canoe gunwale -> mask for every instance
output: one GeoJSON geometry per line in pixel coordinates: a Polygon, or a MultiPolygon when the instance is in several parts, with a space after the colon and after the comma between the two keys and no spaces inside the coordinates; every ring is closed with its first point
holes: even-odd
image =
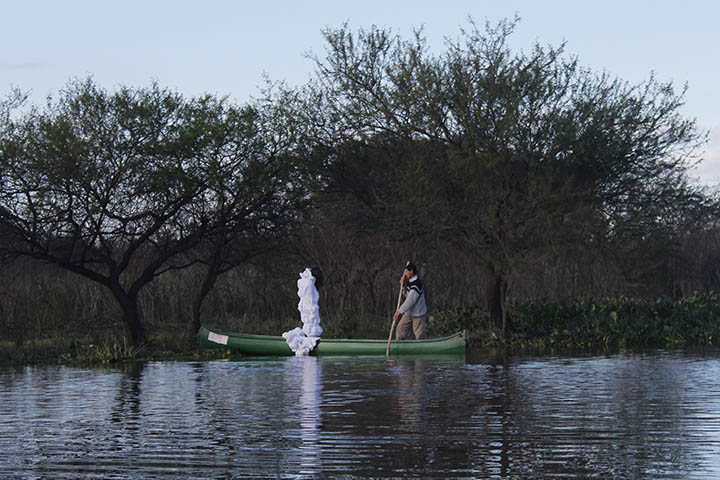
{"type": "MultiPolygon", "coordinates": [[[[275,336],[227,332],[222,330],[201,326],[197,335],[200,346],[206,348],[225,348],[246,354],[288,356],[293,354],[283,336],[275,336]]],[[[408,354],[464,353],[467,340],[467,334],[464,330],[449,336],[419,340],[394,340],[391,345],[390,355],[408,354]]],[[[385,354],[387,340],[379,339],[345,339],[321,338],[311,355],[374,355],[385,354]]]]}

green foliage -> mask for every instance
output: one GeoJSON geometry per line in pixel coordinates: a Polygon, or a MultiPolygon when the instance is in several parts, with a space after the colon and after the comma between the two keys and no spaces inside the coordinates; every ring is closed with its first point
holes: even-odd
{"type": "Polygon", "coordinates": [[[232,354],[227,349],[207,350],[199,349],[194,335],[190,336],[180,331],[163,330],[150,335],[149,342],[141,345],[134,345],[121,335],[107,336],[100,338],[79,334],[74,337],[64,336],[60,331],[47,336],[28,339],[23,342],[0,341],[0,365],[46,364],[97,365],[111,365],[154,360],[207,360],[217,358],[226,358],[232,354]]]}
{"type": "Polygon", "coordinates": [[[101,363],[113,363],[138,359],[140,353],[145,349],[145,345],[134,345],[128,344],[127,340],[124,336],[121,340],[115,339],[109,340],[98,346],[91,347],[91,354],[95,359],[101,363]]]}
{"type": "Polygon", "coordinates": [[[352,32],[346,27],[325,30],[326,56],[314,59],[318,70],[307,101],[308,123],[323,119],[316,127],[326,142],[330,167],[342,167],[329,186],[355,195],[360,203],[372,207],[365,225],[389,225],[407,235],[439,236],[469,257],[495,285],[485,295],[496,324],[502,315],[505,288],[511,276],[520,274],[525,267],[564,253],[570,245],[609,256],[615,254],[627,268],[618,269],[635,281],[657,275],[660,252],[674,253],[678,232],[698,223],[711,210],[712,202],[687,181],[687,161],[704,139],[692,120],[684,120],[679,113],[684,94],[652,77],[638,86],[581,68],[575,58],[564,54],[565,45],[555,48],[536,44],[528,53],[511,51],[508,40],[517,25],[517,18],[479,28],[472,22],[442,53],[431,52],[421,31],[408,41],[377,28],[352,32]],[[360,172],[357,188],[342,188],[348,185],[346,172],[360,172]]]}
{"type": "Polygon", "coordinates": [[[453,308],[436,312],[431,312],[428,322],[428,337],[449,335],[458,331],[467,330],[473,332],[487,331],[491,328],[491,324],[488,312],[478,307],[468,307],[466,308],[453,308]]]}
{"type": "Polygon", "coordinates": [[[162,273],[200,263],[211,264],[202,294],[206,295],[216,276],[250,257],[268,250],[276,237],[282,237],[303,212],[309,200],[305,187],[312,174],[286,105],[278,100],[240,107],[210,95],[190,99],[158,86],[107,92],[90,79],[70,82],[57,98],[48,98],[48,105],[11,118],[6,112],[19,101],[6,101],[0,107],[0,224],[3,228],[0,254],[29,257],[52,263],[106,287],[121,310],[135,344],[146,340],[142,314],[138,309],[138,293],[162,273]]]}
{"type": "MultiPolygon", "coordinates": [[[[483,343],[496,343],[508,291],[517,298],[618,294],[658,295],[717,285],[716,255],[693,256],[707,274],[706,285],[692,271],[681,277],[678,269],[687,265],[680,251],[696,253],[699,232],[713,254],[719,241],[714,200],[686,182],[687,161],[704,138],[679,113],[684,94],[652,78],[636,86],[582,68],[564,49],[537,45],[525,52],[512,53],[508,43],[518,19],[478,28],[473,22],[443,52],[432,52],[420,31],[409,42],[378,28],[353,33],[345,26],[324,31],[328,56],[316,59],[317,75],[301,90],[268,89],[264,98],[242,107],[211,95],[190,99],[158,86],[107,92],[89,80],[73,81],[44,107],[13,115],[26,97],[17,91],[0,103],[0,258],[28,257],[81,275],[104,293],[61,279],[48,285],[50,273],[17,263],[0,277],[0,326],[11,333],[19,349],[29,347],[48,324],[84,325],[88,330],[122,322],[138,345],[146,333],[199,325],[203,300],[208,297],[204,320],[254,333],[277,333],[296,325],[293,276],[309,263],[323,267],[328,281],[323,296],[323,326],[328,336],[379,338],[388,332],[398,258],[412,256],[426,267],[431,309],[430,333],[439,335],[461,329],[474,330],[483,343]],[[311,221],[304,216],[314,202],[311,221]]],[[[617,299],[583,303],[517,302],[508,306],[517,331],[505,343],[555,346],[708,344],[717,337],[708,309],[692,296],[686,308],[672,302],[617,299]]],[[[101,358],[125,357],[128,349],[108,344],[97,351],[101,358]]],[[[73,348],[58,342],[58,352],[73,348]]]]}
{"type": "Polygon", "coordinates": [[[557,349],[625,348],[658,347],[664,348],[711,345],[717,344],[720,333],[720,296],[714,292],[696,293],[686,298],[677,299],[661,298],[649,301],[621,297],[574,303],[552,302],[538,300],[512,303],[510,310],[517,331],[508,339],[508,344],[515,346],[528,346],[557,349]]]}

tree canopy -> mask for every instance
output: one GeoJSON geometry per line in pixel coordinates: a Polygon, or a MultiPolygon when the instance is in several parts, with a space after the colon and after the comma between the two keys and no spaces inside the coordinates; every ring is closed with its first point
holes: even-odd
{"type": "MultiPolygon", "coordinates": [[[[338,152],[362,143],[385,153],[384,183],[372,183],[372,194],[363,193],[390,225],[441,236],[474,258],[488,285],[487,300],[492,315],[504,326],[507,280],[523,266],[537,262],[574,244],[598,249],[641,231],[647,237],[678,227],[678,222],[698,221],[713,205],[686,178],[688,163],[705,137],[679,111],[684,95],[652,78],[636,86],[583,68],[560,48],[536,46],[528,53],[513,53],[506,42],[516,26],[517,19],[479,28],[472,21],[456,40],[448,40],[444,53],[432,54],[420,30],[408,41],[378,27],[353,33],[347,26],[324,31],[327,47],[325,57],[313,56],[317,66],[308,107],[315,109],[308,117],[334,126],[323,130],[338,152]]],[[[357,164],[371,170],[378,162],[357,164]]]]}
{"type": "MultiPolygon", "coordinates": [[[[685,92],[652,77],[636,85],[585,68],[561,46],[533,45],[529,51],[513,52],[508,43],[519,19],[478,27],[473,21],[438,52],[431,51],[421,29],[407,40],[379,27],[353,32],[346,26],[325,29],[326,52],[311,56],[317,69],[309,82],[299,88],[271,85],[261,98],[240,106],[211,95],[189,98],[156,85],[105,92],[90,79],[72,81],[44,106],[21,110],[26,97],[18,90],[0,103],[0,254],[35,258],[77,273],[107,288],[119,305],[133,339],[140,343],[145,335],[137,296],[155,277],[193,265],[199,285],[192,308],[194,329],[199,327],[201,305],[220,275],[253,257],[281,245],[301,256],[333,256],[332,265],[345,274],[348,255],[369,265],[348,276],[339,310],[358,297],[354,282],[365,282],[374,309],[384,304],[375,278],[405,245],[442,263],[454,254],[469,263],[482,288],[484,304],[498,328],[507,329],[507,292],[528,272],[543,276],[543,267],[574,251],[577,270],[586,258],[617,259],[614,273],[640,288],[669,268],[666,259],[686,248],[686,233],[717,224],[717,200],[687,180],[687,171],[706,137],[680,112],[685,92]],[[304,225],[308,210],[315,215],[304,225]]],[[[459,282],[450,271],[446,283],[459,282]]]]}
{"type": "MultiPolygon", "coordinates": [[[[220,246],[234,240],[236,249],[246,249],[223,260],[232,263],[264,247],[267,240],[287,228],[307,204],[308,197],[290,124],[279,119],[278,110],[264,104],[239,107],[210,95],[189,99],[156,85],[146,89],[122,88],[112,94],[101,89],[91,79],[71,82],[57,99],[50,99],[45,109],[34,108],[14,119],[7,115],[0,141],[0,220],[4,227],[3,251],[8,254],[26,256],[50,262],[108,287],[120,305],[132,337],[138,343],[146,336],[136,301],[140,290],[159,274],[197,262],[210,262],[209,256],[218,251],[201,247],[209,242],[220,246]]],[[[219,270],[216,262],[211,277],[219,270]]]]}

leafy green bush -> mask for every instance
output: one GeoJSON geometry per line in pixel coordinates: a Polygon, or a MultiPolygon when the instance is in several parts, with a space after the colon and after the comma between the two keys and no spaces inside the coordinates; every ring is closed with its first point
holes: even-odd
{"type": "Polygon", "coordinates": [[[474,332],[487,330],[490,322],[487,312],[477,307],[464,307],[434,312],[430,312],[430,316],[428,320],[428,337],[443,336],[448,335],[463,330],[467,330],[474,332]]]}
{"type": "Polygon", "coordinates": [[[576,303],[549,302],[540,300],[518,301],[511,304],[510,310],[516,331],[506,340],[511,345],[532,344],[538,346],[554,348],[641,347],[671,347],[713,345],[720,334],[720,296],[714,292],[698,293],[679,299],[659,298],[651,301],[617,297],[576,303]]]}

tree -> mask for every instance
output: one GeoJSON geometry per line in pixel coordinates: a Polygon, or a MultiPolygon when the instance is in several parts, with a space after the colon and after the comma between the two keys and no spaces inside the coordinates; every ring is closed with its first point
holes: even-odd
{"type": "MultiPolygon", "coordinates": [[[[456,42],[448,40],[445,53],[432,55],[420,30],[410,42],[377,28],[352,34],[346,26],[324,31],[328,49],[324,58],[314,57],[317,75],[311,84],[314,112],[309,117],[335,124],[326,141],[341,146],[350,141],[371,144],[380,136],[401,143],[431,144],[433,154],[404,152],[412,158],[387,157],[387,162],[415,165],[386,182],[396,184],[395,195],[419,206],[410,224],[417,230],[441,235],[474,258],[486,286],[486,300],[491,316],[505,332],[508,320],[506,305],[508,280],[525,266],[562,251],[569,244],[599,245],[608,239],[622,241],[631,232],[643,231],[646,236],[667,228],[679,207],[691,217],[708,209],[707,199],[684,179],[689,159],[703,139],[692,122],[678,115],[684,93],[676,94],[671,84],[659,84],[654,78],[635,86],[580,68],[575,59],[564,57],[564,46],[556,48],[535,45],[529,54],[513,54],[506,42],[519,19],[480,29],[472,22],[456,42]]],[[[380,214],[395,216],[389,223],[399,224],[406,213],[389,207],[388,198],[374,196],[380,214]]]]}
{"type": "Polygon", "coordinates": [[[238,133],[244,141],[239,151],[244,161],[243,168],[215,169],[209,187],[208,200],[214,207],[218,227],[209,231],[196,250],[184,256],[192,260],[199,258],[205,266],[205,273],[193,304],[193,330],[197,331],[201,325],[201,310],[203,302],[212,289],[218,277],[253,257],[271,252],[282,245],[299,223],[311,203],[318,165],[313,161],[311,142],[304,138],[297,127],[297,103],[294,93],[279,85],[268,84],[263,97],[253,103],[251,119],[240,126],[243,130],[238,133]]]}
{"type": "Polygon", "coordinates": [[[113,94],[100,89],[90,80],[70,82],[58,99],[49,99],[45,109],[34,108],[15,119],[6,119],[0,140],[0,220],[6,227],[2,250],[8,254],[35,258],[67,269],[107,287],[117,301],[133,341],[140,344],[146,337],[137,298],[144,286],[166,271],[204,261],[217,270],[219,246],[242,244],[248,251],[232,256],[239,261],[257,251],[264,240],[299,212],[306,200],[293,165],[297,158],[269,139],[274,133],[266,115],[254,106],[238,107],[210,95],[189,99],[156,85],[143,89],[122,88],[113,94]]]}

